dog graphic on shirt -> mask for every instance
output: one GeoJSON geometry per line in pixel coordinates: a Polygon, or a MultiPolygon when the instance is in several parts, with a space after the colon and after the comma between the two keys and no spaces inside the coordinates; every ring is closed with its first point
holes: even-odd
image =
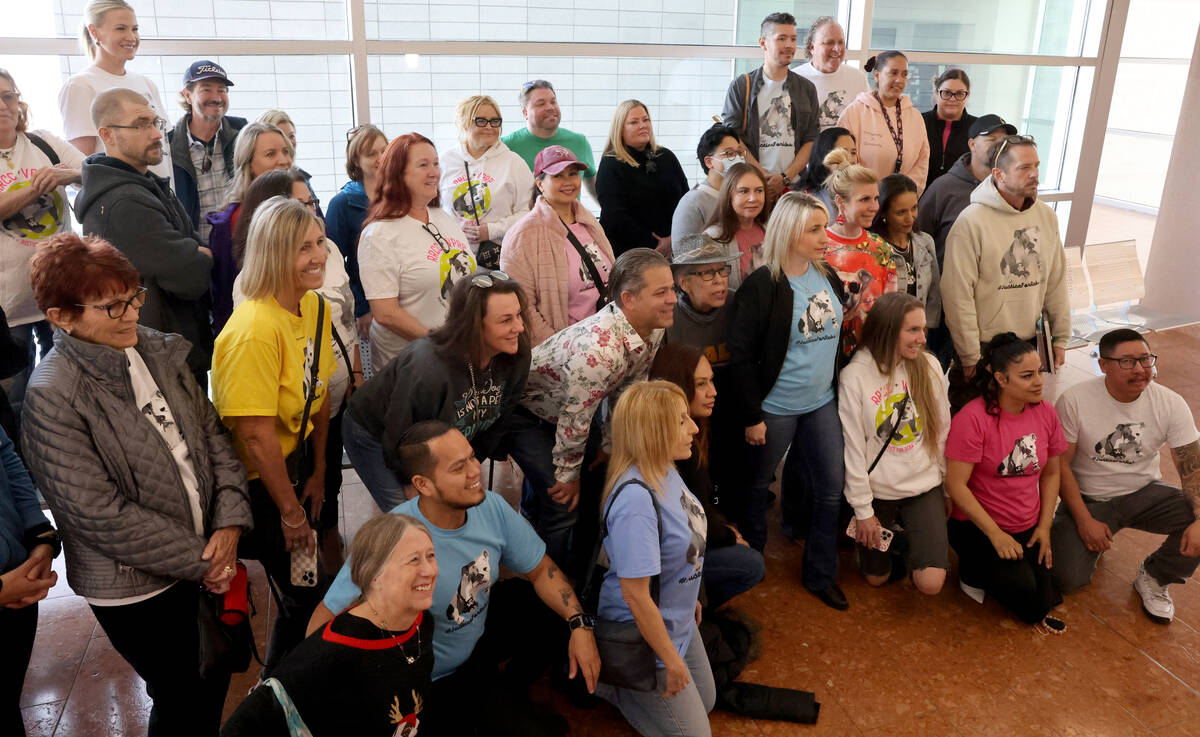
{"type": "Polygon", "coordinates": [[[464,615],[476,609],[480,603],[480,596],[488,591],[490,587],[490,557],[488,551],[484,548],[479,556],[462,567],[460,581],[454,596],[447,608],[447,618],[453,620],[457,624],[463,624],[466,620],[464,615]]]}
{"type": "Polygon", "coordinates": [[[998,466],[997,473],[1002,476],[1023,476],[1039,470],[1037,455],[1037,441],[1035,433],[1030,433],[1016,439],[1012,450],[998,466]]]}
{"type": "Polygon", "coordinates": [[[823,122],[828,121],[834,125],[839,118],[841,113],[846,92],[845,90],[830,90],[821,106],[819,111],[820,117],[823,122]]]}
{"type": "Polygon", "coordinates": [[[1035,270],[1040,274],[1041,267],[1038,246],[1040,235],[1040,230],[1038,226],[1034,225],[1016,229],[1013,234],[1013,240],[1000,262],[1000,271],[1002,275],[1014,279],[1021,279],[1034,275],[1035,270]]]}
{"type": "Polygon", "coordinates": [[[825,321],[836,318],[831,296],[828,290],[824,289],[808,298],[808,306],[803,314],[800,326],[803,337],[807,340],[825,331],[825,321]]]}
{"type": "Polygon", "coordinates": [[[706,540],[707,522],[705,513],[702,506],[688,493],[681,493],[680,498],[680,503],[686,514],[690,535],[686,556],[686,560],[697,570],[701,567],[706,548],[706,540]]]}
{"type": "Polygon", "coordinates": [[[1115,430],[1095,445],[1095,451],[1103,459],[1130,463],[1135,458],[1140,458],[1143,454],[1141,439],[1145,425],[1144,421],[1135,423],[1117,423],[1115,430]]]}
{"type": "Polygon", "coordinates": [[[776,139],[784,137],[790,117],[790,101],[785,93],[772,99],[760,122],[760,134],[763,139],[776,139]]]}

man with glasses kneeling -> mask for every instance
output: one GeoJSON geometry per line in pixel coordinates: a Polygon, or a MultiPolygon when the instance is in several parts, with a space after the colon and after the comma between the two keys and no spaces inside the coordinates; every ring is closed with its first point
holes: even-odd
{"type": "Polygon", "coordinates": [[[1052,525],[1053,576],[1064,593],[1089,583],[1100,554],[1111,547],[1114,534],[1126,527],[1168,536],[1159,548],[1144,559],[1132,582],[1147,616],[1158,624],[1169,624],[1175,608],[1167,587],[1191,577],[1200,563],[1200,438],[1187,403],[1179,394],[1154,381],[1156,359],[1142,335],[1130,329],[1117,329],[1104,335],[1099,344],[1099,365],[1105,376],[1070,387],[1055,405],[1069,446],[1061,458],[1061,502],[1052,525]],[[1183,488],[1163,484],[1158,451],[1168,444],[1183,488]]]}
{"type": "Polygon", "coordinates": [[[140,313],[140,324],[165,333],[178,333],[192,345],[187,357],[188,366],[202,388],[207,387],[207,374],[211,361],[213,338],[209,320],[212,253],[201,241],[191,219],[172,191],[169,180],[157,176],[148,168],[163,161],[166,122],[158,117],[141,94],[121,87],[102,92],[92,104],[92,117],[107,152],[94,154],[83,161],[82,186],[73,206],[85,234],[100,236],[122,252],[136,268],[147,291],[146,302],[140,313]]]}

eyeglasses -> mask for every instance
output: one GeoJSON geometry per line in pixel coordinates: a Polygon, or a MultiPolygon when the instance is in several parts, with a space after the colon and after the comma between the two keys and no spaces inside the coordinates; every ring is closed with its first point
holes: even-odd
{"type": "Polygon", "coordinates": [[[93,309],[105,311],[109,318],[114,319],[118,319],[122,318],[130,307],[140,310],[146,302],[147,288],[141,287],[133,296],[126,300],[120,300],[104,305],[92,305],[76,304],[77,307],[88,307],[93,309]]]}
{"type": "Polygon", "coordinates": [[[1034,144],[1035,142],[1033,135],[1010,135],[1005,137],[995,149],[992,158],[993,167],[998,167],[1001,155],[1010,144],[1017,145],[1034,144]]]}
{"type": "Polygon", "coordinates": [[[502,118],[498,117],[490,118],[476,117],[473,118],[473,122],[476,127],[483,128],[488,126],[499,129],[502,125],[502,118]]]}
{"type": "Polygon", "coordinates": [[[1102,359],[1116,362],[1122,370],[1131,370],[1135,364],[1139,364],[1144,368],[1150,368],[1154,366],[1157,358],[1157,354],[1145,354],[1147,355],[1136,357],[1107,357],[1101,356],[1102,359]]]}
{"type": "Polygon", "coordinates": [[[20,94],[16,92],[6,92],[1,94],[0,95],[0,103],[7,105],[15,105],[19,103],[20,99],[20,94]]]}
{"type": "Polygon", "coordinates": [[[698,276],[703,282],[712,282],[718,275],[726,279],[730,276],[732,269],[731,265],[726,264],[719,267],[689,272],[687,275],[698,276]]]}
{"type": "Polygon", "coordinates": [[[212,168],[212,151],[205,145],[201,167],[201,174],[208,174],[212,168]]]}
{"type": "Polygon", "coordinates": [[[952,90],[938,90],[938,96],[943,100],[951,100],[962,101],[968,98],[969,92],[968,90],[951,91],[952,90]]]}
{"type": "Polygon", "coordinates": [[[486,273],[480,273],[473,276],[470,281],[472,285],[481,289],[488,289],[498,283],[507,282],[511,281],[511,277],[504,272],[499,270],[494,270],[486,273]]]}
{"type": "Polygon", "coordinates": [[[167,130],[167,123],[164,119],[157,117],[152,120],[140,120],[131,125],[119,125],[111,124],[103,127],[118,129],[129,129],[144,133],[153,128],[158,130],[161,134],[166,134],[167,130]]]}
{"type": "Polygon", "coordinates": [[[431,223],[423,224],[422,227],[435,241],[443,252],[444,253],[449,253],[451,249],[449,245],[445,240],[438,229],[431,223]]]}

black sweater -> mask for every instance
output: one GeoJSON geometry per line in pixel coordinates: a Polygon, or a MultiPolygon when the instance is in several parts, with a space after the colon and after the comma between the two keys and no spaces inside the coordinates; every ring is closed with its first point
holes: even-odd
{"type": "Polygon", "coordinates": [[[433,419],[444,420],[460,430],[472,444],[478,458],[501,457],[508,451],[501,447],[517,405],[523,395],[530,365],[530,349],[524,342],[516,355],[497,354],[488,370],[474,370],[474,387],[466,360],[447,360],[438,354],[429,338],[421,338],[411,343],[384,368],[353,394],[349,407],[355,421],[384,445],[386,461],[395,462],[394,450],[404,432],[416,422],[433,419]]]}
{"type": "Polygon", "coordinates": [[[958,159],[968,151],[968,129],[977,118],[964,111],[960,119],[951,123],[951,131],[944,151],[942,146],[944,122],[938,118],[936,107],[922,114],[926,127],[930,153],[928,174],[925,185],[926,189],[939,177],[948,172],[958,159]]]}
{"type": "MultiPolygon", "coordinates": [[[[786,276],[773,277],[768,266],[762,266],[750,274],[735,293],[733,315],[730,326],[729,345],[733,378],[732,392],[741,411],[743,427],[751,427],[763,421],[762,402],[770,392],[781,371],[787,352],[792,327],[793,293],[786,276]]],[[[829,266],[827,279],[840,302],[845,306],[846,296],[844,285],[829,266]]]]}
{"type": "MultiPolygon", "coordinates": [[[[433,666],[433,618],[427,611],[419,616],[419,622],[404,633],[385,632],[367,620],[345,612],[301,642],[270,674],[281,682],[313,737],[351,735],[363,737],[417,734],[422,701],[428,696],[433,666]]],[[[284,713],[271,686],[260,685],[243,701],[221,730],[221,737],[286,737],[290,734],[284,713]]]]}
{"type": "Polygon", "coordinates": [[[596,179],[597,195],[601,208],[600,223],[617,256],[635,247],[656,248],[657,242],[654,235],[669,236],[671,232],[671,220],[678,202],[688,190],[687,178],[676,156],[667,148],[659,147],[652,160],[648,163],[649,145],[645,151],[628,150],[639,165],[634,167],[606,154],[601,158],[596,179]]]}

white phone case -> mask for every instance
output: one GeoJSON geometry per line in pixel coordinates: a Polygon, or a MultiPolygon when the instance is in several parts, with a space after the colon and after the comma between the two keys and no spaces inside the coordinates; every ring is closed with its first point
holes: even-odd
{"type": "Polygon", "coordinates": [[[317,558],[316,531],[311,531],[313,543],[311,554],[301,550],[294,550],[291,555],[291,569],[290,580],[293,585],[304,587],[313,587],[317,585],[317,558]]]}

